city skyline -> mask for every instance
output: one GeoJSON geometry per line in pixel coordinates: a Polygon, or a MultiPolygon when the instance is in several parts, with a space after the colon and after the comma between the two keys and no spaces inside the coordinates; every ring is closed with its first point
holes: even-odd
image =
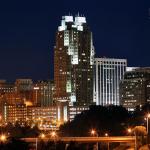
{"type": "Polygon", "coordinates": [[[0,3],[0,69],[0,141],[0,149],[23,149],[44,150],[51,149],[60,150],[81,149],[92,150],[132,149],[137,150],[145,148],[149,148],[150,140],[150,64],[149,60],[150,52],[150,1],[142,0],[125,0],[127,1],[114,0],[100,1],[96,0],[90,1],[82,0],[71,1],[67,0],[43,1],[23,1],[4,1],[0,3]]]}
{"type": "Polygon", "coordinates": [[[55,41],[55,33],[62,15],[66,15],[70,12],[73,16],[78,13],[84,14],[93,33],[94,43],[96,53],[96,57],[120,58],[124,58],[128,60],[128,66],[149,66],[149,51],[150,47],[149,43],[150,37],[150,30],[149,9],[150,5],[149,2],[143,1],[129,1],[123,2],[117,1],[109,1],[109,5],[105,2],[94,2],[76,1],[73,6],[66,0],[58,3],[57,1],[52,3],[47,1],[44,3],[35,2],[25,3],[14,2],[8,6],[6,2],[2,2],[0,13],[1,20],[0,29],[0,48],[1,54],[0,65],[1,69],[0,78],[13,81],[17,78],[31,78],[35,80],[42,79],[53,78],[53,49],[55,41]],[[55,10],[56,6],[59,8],[55,10]]]}

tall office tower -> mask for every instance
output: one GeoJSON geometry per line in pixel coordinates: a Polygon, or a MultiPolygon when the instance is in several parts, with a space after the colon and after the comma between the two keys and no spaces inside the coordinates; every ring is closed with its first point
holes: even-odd
{"type": "Polygon", "coordinates": [[[95,58],[95,64],[94,87],[94,102],[96,102],[96,105],[101,105],[105,106],[110,105],[120,105],[119,96],[119,84],[125,73],[127,65],[127,60],[125,59],[104,58],[103,58],[95,58]]]}
{"type": "Polygon", "coordinates": [[[150,68],[136,68],[136,69],[129,71],[125,73],[124,78],[121,82],[120,85],[120,100],[122,105],[130,111],[134,111],[136,107],[137,106],[141,106],[145,104],[146,103],[150,103],[150,68]]]}
{"type": "Polygon", "coordinates": [[[92,33],[89,28],[86,22],[86,18],[84,17],[76,16],[74,19],[73,16],[63,16],[62,19],[61,24],[62,25],[58,27],[58,30],[56,34],[56,45],[54,51],[54,71],[55,95],[55,100],[60,102],[67,101],[71,103],[69,104],[82,105],[91,104],[93,101],[93,76],[94,54],[94,49],[93,44],[92,33]]]}

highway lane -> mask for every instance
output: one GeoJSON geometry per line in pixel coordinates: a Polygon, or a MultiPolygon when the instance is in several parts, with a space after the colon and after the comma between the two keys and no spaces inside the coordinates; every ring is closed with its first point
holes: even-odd
{"type": "Polygon", "coordinates": [[[111,143],[116,142],[124,142],[131,143],[135,142],[135,137],[133,136],[115,136],[113,137],[62,137],[48,138],[44,137],[46,138],[24,138],[20,139],[30,143],[34,143],[36,140],[39,141],[41,140],[46,141],[60,141],[65,142],[67,143],[71,141],[83,143],[87,143],[102,142],[107,142],[111,143]]]}

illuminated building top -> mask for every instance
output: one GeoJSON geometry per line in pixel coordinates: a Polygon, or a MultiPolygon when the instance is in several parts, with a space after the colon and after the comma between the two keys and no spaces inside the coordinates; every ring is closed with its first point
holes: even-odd
{"type": "Polygon", "coordinates": [[[73,16],[63,16],[61,22],[61,26],[58,27],[58,31],[62,31],[66,30],[66,23],[72,23],[72,27],[75,28],[77,28],[77,30],[82,31],[83,31],[83,26],[82,26],[85,22],[86,24],[86,18],[84,17],[78,16],[77,15],[74,19],[73,16]]]}

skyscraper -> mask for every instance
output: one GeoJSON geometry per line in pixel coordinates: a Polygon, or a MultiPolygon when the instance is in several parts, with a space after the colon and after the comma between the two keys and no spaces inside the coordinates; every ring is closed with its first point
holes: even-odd
{"type": "Polygon", "coordinates": [[[54,50],[54,71],[55,95],[55,100],[60,102],[67,101],[72,105],[73,104],[78,105],[82,105],[91,104],[93,101],[93,75],[94,53],[94,49],[93,44],[92,33],[89,28],[86,22],[86,18],[84,17],[76,16],[74,19],[73,16],[63,16],[61,21],[61,25],[58,28],[58,30],[56,34],[56,44],[54,50]]]}
{"type": "Polygon", "coordinates": [[[150,103],[150,68],[138,68],[134,69],[125,73],[124,78],[121,82],[120,85],[120,100],[122,105],[130,111],[134,111],[136,107],[137,106],[141,106],[147,103],[150,103]]]}
{"type": "Polygon", "coordinates": [[[104,58],[95,58],[95,64],[94,69],[95,67],[94,86],[94,101],[95,101],[97,105],[103,105],[105,106],[113,104],[114,105],[120,105],[119,96],[119,84],[125,73],[127,65],[127,60],[125,59],[104,58]]]}

